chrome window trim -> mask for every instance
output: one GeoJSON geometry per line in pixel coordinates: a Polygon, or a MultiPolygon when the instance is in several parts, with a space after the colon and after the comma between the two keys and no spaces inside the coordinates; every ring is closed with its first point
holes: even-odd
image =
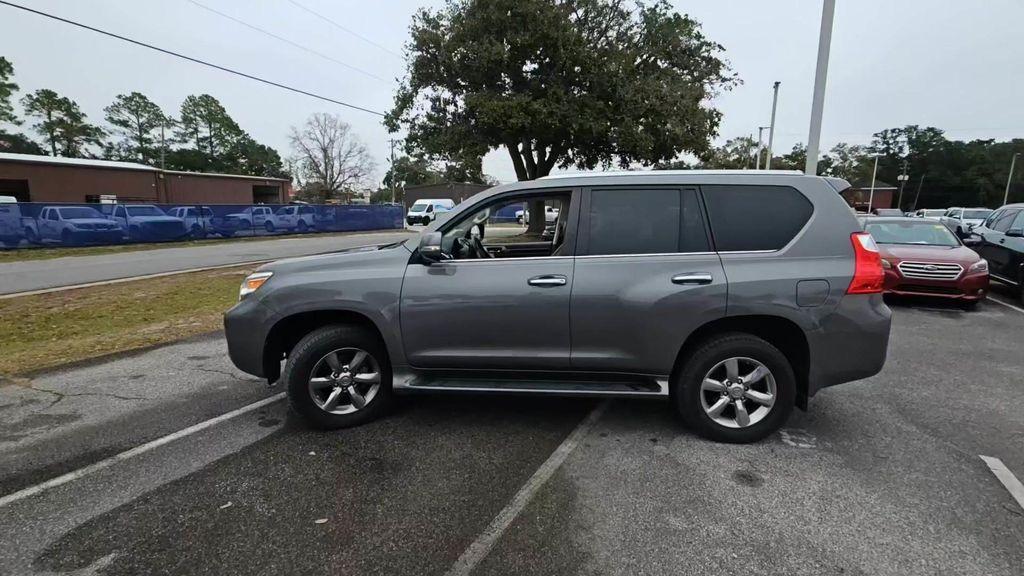
{"type": "Polygon", "coordinates": [[[475,263],[488,264],[513,261],[525,261],[548,260],[560,260],[573,259],[575,256],[545,256],[541,257],[512,257],[498,258],[476,259],[460,259],[442,260],[435,263],[447,265],[452,264],[466,264],[475,263]]]}
{"type": "Polygon", "coordinates": [[[576,256],[577,259],[594,259],[617,258],[631,258],[654,257],[690,256],[712,256],[716,254],[715,252],[706,251],[702,252],[685,252],[663,253],[628,254],[610,254],[588,255],[576,256]]]}

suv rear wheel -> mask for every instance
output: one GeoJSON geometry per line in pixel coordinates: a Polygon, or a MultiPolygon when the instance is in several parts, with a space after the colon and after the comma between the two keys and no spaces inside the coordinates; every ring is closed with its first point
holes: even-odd
{"type": "Polygon", "coordinates": [[[788,359],[775,347],[761,338],[746,333],[731,333],[715,337],[702,344],[690,357],[677,375],[672,390],[674,402],[685,423],[700,435],[716,441],[732,443],[745,443],[758,441],[776,431],[784,424],[793,408],[796,389],[795,377],[788,359]]]}
{"type": "Polygon", "coordinates": [[[332,429],[354,426],[373,420],[384,413],[391,401],[392,389],[391,368],[383,345],[376,336],[359,326],[335,325],[320,328],[306,335],[290,353],[282,378],[286,384],[291,407],[315,428],[332,429]]]}

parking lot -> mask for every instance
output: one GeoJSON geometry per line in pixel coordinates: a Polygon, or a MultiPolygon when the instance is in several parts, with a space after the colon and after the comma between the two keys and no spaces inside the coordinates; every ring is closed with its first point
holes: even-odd
{"type": "Polygon", "coordinates": [[[1024,310],[988,301],[973,312],[917,301],[895,303],[889,361],[881,375],[826,390],[812,400],[810,413],[796,412],[779,435],[755,445],[720,445],[700,439],[680,426],[667,403],[652,401],[430,396],[406,397],[388,418],[358,428],[329,433],[311,432],[290,417],[279,391],[232,369],[217,335],[0,386],[0,494],[11,495],[66,473],[71,480],[0,504],[0,574],[396,574],[705,574],[1020,574],[1024,563],[1024,511],[978,456],[998,457],[1018,477],[1024,477],[1024,419],[1020,415],[1020,339],[1024,310]],[[246,407],[242,413],[210,424],[210,419],[246,407]],[[110,461],[112,455],[142,446],[128,457],[110,461]]]}

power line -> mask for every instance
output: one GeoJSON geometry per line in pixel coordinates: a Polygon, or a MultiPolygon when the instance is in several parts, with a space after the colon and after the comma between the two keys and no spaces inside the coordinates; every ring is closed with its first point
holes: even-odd
{"type": "Polygon", "coordinates": [[[201,3],[196,0],[186,0],[190,3],[202,9],[275,39],[288,44],[294,47],[344,67],[351,70],[387,84],[392,82],[371,72],[362,69],[339,60],[328,55],[280,36],[260,27],[254,25],[201,3]]]}
{"type": "Polygon", "coordinates": [[[152,45],[51,14],[9,2],[5,0],[0,0],[0,4],[5,5],[71,25],[159,52],[242,77],[320,100],[383,117],[383,113],[327,97],[242,72],[216,64],[152,45]]]}
{"type": "Polygon", "coordinates": [[[402,55],[362,35],[315,11],[305,6],[294,0],[286,0],[291,4],[308,13],[353,36],[386,52],[402,59],[402,55]]]}

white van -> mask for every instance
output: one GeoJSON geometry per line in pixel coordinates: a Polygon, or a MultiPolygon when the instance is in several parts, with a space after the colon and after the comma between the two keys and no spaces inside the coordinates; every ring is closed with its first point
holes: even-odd
{"type": "Polygon", "coordinates": [[[410,208],[405,219],[409,225],[420,223],[425,225],[435,220],[438,214],[447,212],[451,210],[455,207],[455,202],[450,199],[419,199],[410,208]]]}

